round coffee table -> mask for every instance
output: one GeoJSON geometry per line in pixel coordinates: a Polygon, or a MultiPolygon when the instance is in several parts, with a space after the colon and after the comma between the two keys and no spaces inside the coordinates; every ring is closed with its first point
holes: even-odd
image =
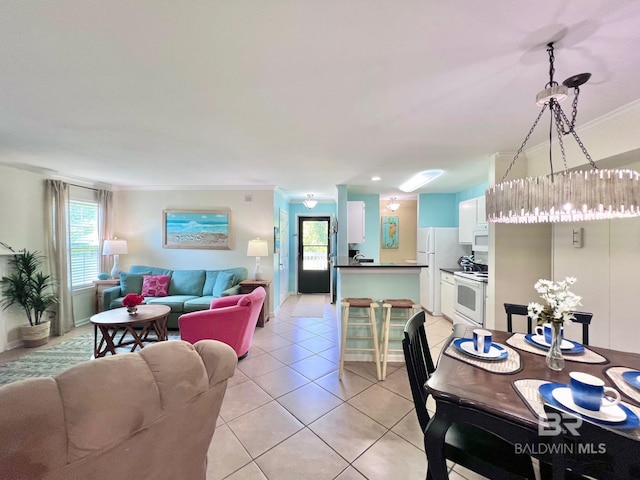
{"type": "Polygon", "coordinates": [[[144,348],[144,342],[167,341],[167,332],[166,321],[171,307],[164,305],[138,305],[136,315],[129,315],[125,307],[105,311],[92,316],[90,320],[94,325],[94,358],[104,357],[109,351],[112,355],[116,355],[116,348],[131,345],[131,352],[135,351],[137,347],[144,348]],[[102,335],[98,343],[98,329],[102,335]],[[120,333],[119,340],[115,337],[120,333]],[[149,333],[156,334],[150,337],[149,333]],[[137,329],[133,326],[142,327],[137,329]]]}

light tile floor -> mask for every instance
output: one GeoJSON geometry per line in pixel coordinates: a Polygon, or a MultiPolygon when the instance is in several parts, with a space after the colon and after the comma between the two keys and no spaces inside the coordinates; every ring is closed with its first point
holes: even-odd
{"type": "MultiPolygon", "coordinates": [[[[404,363],[389,363],[386,381],[376,381],[374,363],[346,362],[342,381],[338,381],[338,333],[335,306],[326,301],[323,318],[293,317],[291,313],[301,296],[291,296],[280,308],[277,314],[262,328],[256,328],[249,356],[239,362],[235,375],[230,380],[209,453],[207,480],[333,480],[396,480],[426,479],[426,463],[422,436],[415,413],[404,363]]],[[[444,318],[427,316],[426,329],[432,355],[435,360],[451,330],[451,323],[444,318]]],[[[450,480],[480,480],[484,478],[457,465],[451,465],[450,480]]],[[[46,348],[93,329],[91,325],[84,325],[61,337],[52,337],[46,348]]],[[[9,362],[35,350],[18,348],[0,353],[0,363],[9,362]]],[[[433,410],[434,402],[428,402],[428,407],[433,410]]]]}
{"type": "MultiPolygon", "coordinates": [[[[374,364],[366,362],[346,362],[342,381],[338,380],[338,331],[334,304],[326,303],[323,318],[294,317],[290,315],[301,297],[293,295],[280,308],[277,315],[262,328],[257,328],[248,357],[240,361],[235,375],[230,381],[223,404],[217,428],[209,451],[208,480],[285,480],[289,479],[322,480],[328,479],[357,480],[424,479],[426,475],[426,461],[422,436],[415,413],[404,363],[389,364],[386,381],[377,381],[374,364]]],[[[451,331],[451,323],[441,317],[428,316],[426,327],[433,358],[437,358],[443,343],[451,331]]],[[[451,480],[482,478],[458,466],[452,466],[451,480]]]]}

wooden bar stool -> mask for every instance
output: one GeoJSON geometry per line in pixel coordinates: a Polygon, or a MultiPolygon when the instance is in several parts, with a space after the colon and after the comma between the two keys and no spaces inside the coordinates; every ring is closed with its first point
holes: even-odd
{"type": "Polygon", "coordinates": [[[383,319],[381,335],[381,348],[382,380],[385,380],[386,376],[388,359],[389,352],[404,352],[401,343],[399,348],[389,349],[389,341],[395,341],[402,342],[403,338],[403,332],[406,324],[413,314],[420,312],[422,307],[410,299],[382,299],[383,306],[383,319]],[[391,328],[398,328],[397,335],[391,336],[391,328]]]}
{"type": "Polygon", "coordinates": [[[344,367],[344,359],[346,351],[372,352],[376,366],[377,380],[381,379],[380,357],[375,309],[380,306],[370,298],[344,298],[341,303],[342,311],[342,326],[339,367],[339,378],[341,381],[344,367]],[[349,335],[348,331],[349,327],[367,327],[369,330],[369,335],[349,335]],[[370,341],[372,347],[346,347],[347,340],[361,341],[366,340],[370,341]]]}

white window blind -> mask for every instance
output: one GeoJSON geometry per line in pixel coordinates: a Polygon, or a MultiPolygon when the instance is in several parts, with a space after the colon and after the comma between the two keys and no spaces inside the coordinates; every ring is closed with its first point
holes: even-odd
{"type": "Polygon", "coordinates": [[[100,258],[98,228],[98,204],[93,202],[70,200],[70,247],[72,288],[76,288],[91,285],[92,281],[96,279],[99,272],[99,262],[100,258]]]}

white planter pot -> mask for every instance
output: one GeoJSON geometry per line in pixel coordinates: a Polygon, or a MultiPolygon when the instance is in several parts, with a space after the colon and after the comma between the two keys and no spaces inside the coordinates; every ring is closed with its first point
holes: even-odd
{"type": "Polygon", "coordinates": [[[24,347],[30,348],[48,344],[50,329],[50,322],[47,321],[34,326],[21,326],[20,330],[24,345],[24,347]]]}

